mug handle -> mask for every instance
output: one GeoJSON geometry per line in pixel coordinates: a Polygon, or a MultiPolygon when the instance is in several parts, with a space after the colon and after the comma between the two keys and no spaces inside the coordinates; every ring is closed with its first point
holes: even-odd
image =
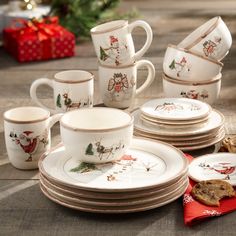
{"type": "Polygon", "coordinates": [[[136,95],[140,94],[142,92],[151,85],[151,84],[154,80],[155,76],[155,68],[154,66],[150,61],[146,60],[139,60],[141,61],[137,61],[136,64],[137,67],[136,68],[138,71],[138,68],[143,66],[147,67],[148,71],[148,75],[145,81],[136,91],[136,95]]]}
{"type": "Polygon", "coordinates": [[[132,33],[133,29],[137,27],[140,27],[144,29],[146,33],[147,36],[146,41],[144,45],[140,50],[136,52],[134,56],[134,60],[136,61],[141,58],[148,49],[150,46],[152,42],[153,37],[153,33],[151,28],[149,24],[144,21],[140,20],[138,20],[134,22],[130,24],[129,23],[128,29],[129,33],[132,33]]]}
{"type": "Polygon", "coordinates": [[[50,113],[54,114],[58,112],[54,109],[49,108],[40,102],[38,97],[37,96],[37,88],[41,85],[45,84],[52,88],[53,90],[53,81],[47,78],[40,78],[36,80],[32,83],[32,84],[30,88],[30,95],[33,101],[39,106],[45,109],[50,111],[50,113]]]}
{"type": "MultiPolygon", "coordinates": [[[[59,120],[60,122],[60,120],[63,115],[63,113],[57,113],[59,114],[55,114],[50,117],[49,117],[47,125],[49,131],[59,120]]],[[[57,144],[53,147],[50,148],[50,150],[51,150],[59,145],[60,145],[61,141],[60,140],[59,144],[57,144]]]]}

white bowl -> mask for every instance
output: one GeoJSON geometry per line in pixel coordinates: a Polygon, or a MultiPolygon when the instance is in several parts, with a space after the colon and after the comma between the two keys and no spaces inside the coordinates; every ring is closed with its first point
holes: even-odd
{"type": "Polygon", "coordinates": [[[232,44],[232,37],[230,32],[228,28],[222,19],[218,16],[211,19],[199,27],[184,39],[177,47],[188,49],[201,55],[217,60],[222,60],[227,54],[232,44]]]}
{"type": "Polygon", "coordinates": [[[133,118],[129,113],[113,108],[103,108],[84,108],[68,112],[63,115],[60,122],[61,136],[67,155],[70,156],[79,162],[79,161],[91,163],[103,163],[116,160],[122,157],[129,146],[133,135],[133,118]]]}
{"type": "Polygon", "coordinates": [[[163,74],[162,79],[163,77],[163,88],[165,96],[166,97],[174,97],[178,98],[181,97],[195,99],[205,102],[209,104],[213,104],[217,99],[219,96],[220,91],[221,87],[221,79],[222,75],[220,74],[218,75],[213,79],[209,81],[203,82],[191,82],[181,81],[174,79],[171,78],[163,74]]]}
{"type": "Polygon", "coordinates": [[[172,78],[181,80],[190,81],[209,81],[220,73],[223,67],[223,63],[219,62],[203,56],[196,54],[185,49],[179,48],[174,45],[168,45],[164,58],[163,63],[163,69],[165,74],[172,78]]]}

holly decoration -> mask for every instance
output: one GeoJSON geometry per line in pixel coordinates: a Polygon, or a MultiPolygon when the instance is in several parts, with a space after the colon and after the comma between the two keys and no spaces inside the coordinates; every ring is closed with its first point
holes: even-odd
{"type": "Polygon", "coordinates": [[[123,18],[129,18],[137,16],[137,11],[133,10],[129,13],[126,13],[122,15],[113,10],[120,4],[120,0],[51,0],[51,10],[50,15],[57,15],[60,19],[60,24],[76,35],[76,38],[81,40],[86,39],[90,37],[90,29],[96,25],[101,23],[107,21],[123,18]]]}

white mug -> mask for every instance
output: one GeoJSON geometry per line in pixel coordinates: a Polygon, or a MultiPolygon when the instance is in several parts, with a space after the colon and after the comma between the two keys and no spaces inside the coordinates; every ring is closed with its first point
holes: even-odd
{"type": "Polygon", "coordinates": [[[99,60],[102,65],[117,66],[122,66],[127,65],[133,63],[141,58],[151,45],[152,40],[153,36],[151,27],[144,21],[139,20],[129,24],[128,25],[128,21],[124,20],[117,20],[113,21],[99,25],[91,29],[90,31],[96,54],[99,60]],[[142,27],[146,32],[147,38],[145,43],[143,47],[137,52],[135,52],[134,44],[131,33],[135,27],[142,27]]]}
{"type": "Polygon", "coordinates": [[[133,117],[128,113],[118,109],[102,107],[95,107],[88,109],[90,108],[79,109],[68,112],[63,115],[60,121],[60,128],[62,141],[65,147],[66,155],[72,157],[78,164],[80,161],[88,163],[103,163],[113,161],[121,158],[129,147],[132,140],[133,132],[133,117]]]}
{"type": "Polygon", "coordinates": [[[57,114],[50,117],[49,111],[39,107],[19,107],[6,111],[4,114],[4,124],[5,140],[8,156],[11,163],[14,167],[21,169],[34,169],[38,168],[38,160],[41,155],[46,152],[49,151],[51,144],[50,128],[61,118],[62,114],[57,114]]]}
{"type": "Polygon", "coordinates": [[[109,107],[120,108],[126,108],[130,106],[132,102],[134,97],[142,92],[150,86],[153,81],[155,77],[155,70],[154,66],[150,61],[146,60],[140,60],[135,63],[131,65],[122,67],[118,67],[114,68],[101,65],[99,67],[99,85],[100,93],[102,97],[104,104],[109,107]],[[137,73],[138,69],[143,66],[148,68],[148,75],[144,83],[136,90],[137,77],[137,73]]]}
{"type": "Polygon", "coordinates": [[[65,112],[70,110],[79,108],[84,107],[93,107],[94,81],[94,76],[89,72],[81,70],[69,70],[67,71],[63,71],[55,74],[53,80],[46,78],[41,78],[34,81],[31,86],[30,91],[30,95],[33,101],[39,106],[48,110],[53,114],[60,112],[65,112]],[[53,88],[55,109],[49,108],[41,103],[38,98],[36,93],[38,86],[42,85],[45,84],[53,88]]]}

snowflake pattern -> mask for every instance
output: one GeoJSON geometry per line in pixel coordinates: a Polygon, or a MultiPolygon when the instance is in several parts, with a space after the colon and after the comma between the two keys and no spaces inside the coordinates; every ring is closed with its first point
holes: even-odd
{"type": "Polygon", "coordinates": [[[204,214],[211,216],[220,216],[222,213],[216,210],[204,210],[203,213],[204,214]]]}
{"type": "Polygon", "coordinates": [[[194,201],[193,197],[189,194],[185,193],[183,197],[183,203],[184,207],[185,205],[194,201]]]}

